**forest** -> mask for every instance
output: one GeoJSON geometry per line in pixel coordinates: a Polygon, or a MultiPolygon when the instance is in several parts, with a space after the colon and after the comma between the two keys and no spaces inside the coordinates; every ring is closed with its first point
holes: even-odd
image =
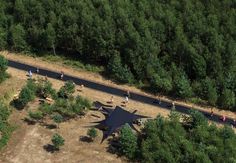
{"type": "Polygon", "coordinates": [[[102,65],[106,68],[106,72],[110,77],[119,82],[124,83],[134,84],[151,90],[155,93],[167,95],[183,99],[190,100],[197,103],[201,103],[235,111],[236,105],[236,1],[232,0],[140,0],[121,0],[117,1],[105,0],[82,0],[78,1],[70,0],[0,0],[0,50],[9,50],[17,52],[27,52],[32,53],[49,52],[55,55],[62,53],[76,60],[82,60],[93,64],[102,65]]]}
{"type": "Polygon", "coordinates": [[[181,115],[174,111],[172,111],[167,119],[159,115],[156,119],[147,122],[141,134],[138,135],[134,133],[129,125],[124,126],[121,130],[119,141],[120,145],[119,152],[123,155],[132,160],[140,162],[155,163],[201,163],[206,163],[235,162],[235,156],[236,152],[235,148],[236,142],[236,136],[233,130],[228,125],[220,128],[213,124],[208,124],[206,118],[200,112],[192,111],[188,117],[181,115]],[[182,116],[183,120],[180,120],[182,116]]]}

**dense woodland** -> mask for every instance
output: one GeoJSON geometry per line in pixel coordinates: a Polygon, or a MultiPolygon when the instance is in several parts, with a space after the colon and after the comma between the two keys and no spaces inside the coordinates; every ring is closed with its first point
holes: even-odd
{"type": "Polygon", "coordinates": [[[56,54],[62,52],[69,57],[73,54],[74,59],[81,59],[91,63],[104,65],[107,69],[107,73],[114,79],[120,82],[135,84],[147,87],[154,92],[173,96],[185,99],[190,99],[195,102],[202,102],[207,101],[208,104],[220,106],[221,108],[235,110],[236,104],[236,0],[135,0],[121,0],[117,1],[101,0],[9,0],[0,0],[0,49],[7,49],[19,52],[37,52],[47,51],[56,54]]]}
{"type": "Polygon", "coordinates": [[[137,136],[128,125],[122,128],[119,140],[120,146],[120,153],[126,156],[130,159],[139,160],[139,162],[156,163],[212,163],[210,162],[219,163],[223,162],[226,163],[232,163],[236,161],[236,151],[235,147],[236,143],[236,136],[233,130],[227,126],[220,128],[213,124],[209,125],[204,116],[200,113],[195,111],[191,112],[190,117],[186,117],[180,120],[181,116],[173,110],[168,118],[158,116],[155,120],[151,120],[147,123],[146,123],[141,135],[137,136]]]}

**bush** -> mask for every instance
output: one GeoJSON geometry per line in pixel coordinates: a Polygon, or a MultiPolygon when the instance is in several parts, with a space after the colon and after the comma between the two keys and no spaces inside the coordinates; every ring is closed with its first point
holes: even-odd
{"type": "Polygon", "coordinates": [[[41,80],[43,79],[39,80],[39,82],[37,86],[37,94],[39,97],[48,98],[46,97],[51,97],[55,99],[56,99],[56,90],[52,88],[52,83],[48,82],[50,81],[41,80]]]}
{"type": "Polygon", "coordinates": [[[43,113],[41,111],[37,111],[33,112],[30,111],[28,114],[31,119],[37,121],[41,121],[39,120],[43,119],[43,113]]]}
{"type": "Polygon", "coordinates": [[[67,81],[63,87],[61,87],[58,93],[58,96],[62,98],[67,98],[75,92],[75,84],[71,81],[67,81]]]}
{"type": "Polygon", "coordinates": [[[63,122],[64,119],[63,118],[60,114],[57,114],[52,117],[52,118],[55,123],[57,123],[57,127],[59,128],[59,123],[63,122]]]}
{"type": "Polygon", "coordinates": [[[89,136],[92,141],[97,137],[97,131],[94,127],[92,128],[90,128],[87,132],[88,137],[89,136]]]}
{"type": "Polygon", "coordinates": [[[10,112],[8,108],[7,109],[7,105],[6,107],[3,103],[0,102],[0,122],[6,122],[10,114],[10,112]]]}
{"type": "Polygon", "coordinates": [[[53,144],[55,149],[58,150],[59,150],[60,146],[63,146],[65,141],[63,137],[60,135],[56,133],[57,134],[54,134],[51,140],[53,144]]]}
{"type": "Polygon", "coordinates": [[[32,101],[35,97],[34,92],[27,87],[24,87],[21,91],[18,99],[14,101],[14,106],[19,109],[23,109],[27,104],[28,102],[32,101]]]}
{"type": "Polygon", "coordinates": [[[0,55],[0,83],[6,79],[7,75],[6,70],[7,70],[8,62],[4,57],[0,55]]]}

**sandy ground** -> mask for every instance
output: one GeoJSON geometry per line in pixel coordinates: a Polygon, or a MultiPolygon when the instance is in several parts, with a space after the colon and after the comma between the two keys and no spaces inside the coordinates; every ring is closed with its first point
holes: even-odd
{"type": "MultiPolygon", "coordinates": [[[[130,90],[128,91],[133,92],[134,92],[153,97],[160,98],[167,101],[173,101],[167,97],[163,96],[156,96],[146,93],[141,90],[131,86],[123,85],[119,85],[110,80],[105,79],[105,78],[98,74],[82,70],[80,71],[64,65],[61,63],[54,62],[53,64],[49,62],[43,61],[42,58],[35,58],[23,55],[18,54],[10,53],[7,51],[2,51],[0,53],[6,57],[6,58],[18,61],[36,66],[40,68],[41,67],[60,72],[62,69],[66,74],[74,76],[78,76],[82,78],[100,83],[114,87],[120,88],[125,90],[124,91],[130,90]]],[[[199,106],[185,101],[175,100],[175,103],[191,107],[193,107],[198,110],[203,110],[209,112],[210,112],[210,108],[206,107],[199,106]]],[[[213,110],[215,114],[224,115],[236,119],[236,115],[234,112],[223,110],[217,108],[213,108],[213,110]]],[[[134,106],[139,106],[140,103],[136,103],[138,104],[134,106]]]]}

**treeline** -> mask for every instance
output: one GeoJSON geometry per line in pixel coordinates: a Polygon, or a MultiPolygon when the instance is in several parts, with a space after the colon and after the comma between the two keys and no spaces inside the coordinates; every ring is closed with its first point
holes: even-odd
{"type": "Polygon", "coordinates": [[[155,119],[147,122],[144,128],[138,137],[127,124],[121,131],[119,142],[120,145],[119,152],[132,160],[140,162],[155,163],[190,163],[204,162],[202,163],[221,162],[236,162],[236,156],[235,158],[236,151],[235,147],[236,143],[236,136],[233,130],[228,125],[218,129],[214,123],[209,125],[205,117],[200,112],[191,112],[190,116],[182,118],[177,112],[172,111],[168,119],[160,116],[155,119]]]}
{"type": "Polygon", "coordinates": [[[10,49],[16,51],[29,51],[33,52],[46,51],[50,51],[55,53],[62,51],[68,54],[75,54],[76,58],[82,58],[93,63],[102,63],[107,69],[111,77],[121,82],[137,84],[147,86],[153,91],[157,93],[167,94],[186,99],[190,98],[197,102],[206,101],[211,105],[217,105],[223,108],[235,110],[236,106],[236,21],[236,2],[233,0],[165,0],[141,0],[137,1],[133,0],[121,0],[117,1],[101,0],[82,0],[78,1],[68,0],[0,0],[0,49],[10,49]]]}

